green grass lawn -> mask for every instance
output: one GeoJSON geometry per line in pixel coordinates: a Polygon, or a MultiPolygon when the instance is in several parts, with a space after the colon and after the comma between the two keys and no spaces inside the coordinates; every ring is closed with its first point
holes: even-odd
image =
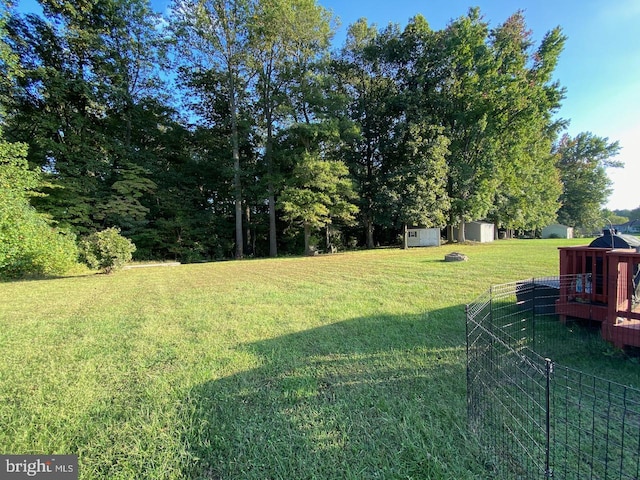
{"type": "Polygon", "coordinates": [[[41,453],[78,454],[81,478],[343,479],[385,478],[482,479],[487,475],[466,429],[465,330],[464,305],[495,284],[558,273],[558,245],[589,244],[588,240],[508,240],[486,244],[403,250],[389,249],[304,258],[290,258],[133,269],[111,274],[0,284],[0,453],[15,454],[41,453]],[[444,254],[455,250],[469,255],[469,262],[443,263],[444,254]]]}

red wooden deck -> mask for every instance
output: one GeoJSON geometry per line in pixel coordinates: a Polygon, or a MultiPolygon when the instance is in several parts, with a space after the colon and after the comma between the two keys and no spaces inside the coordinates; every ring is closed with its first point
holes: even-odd
{"type": "Polygon", "coordinates": [[[640,347],[640,280],[640,253],[632,249],[611,249],[588,247],[560,247],[560,274],[562,279],[559,298],[556,304],[556,311],[562,321],[569,317],[598,321],[602,323],[601,333],[604,339],[611,342],[618,347],[631,346],[640,347]]]}
{"type": "Polygon", "coordinates": [[[614,250],[609,253],[609,287],[610,295],[608,306],[607,322],[603,324],[602,333],[603,338],[612,342],[616,347],[633,346],[640,347],[640,288],[638,284],[640,280],[640,254],[632,250],[628,251],[622,250],[614,250]]]}

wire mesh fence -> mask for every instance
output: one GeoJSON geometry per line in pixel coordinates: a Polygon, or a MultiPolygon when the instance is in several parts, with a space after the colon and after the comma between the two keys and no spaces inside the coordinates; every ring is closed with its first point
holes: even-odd
{"type": "Polygon", "coordinates": [[[486,455],[492,478],[525,479],[559,478],[564,479],[640,479],[640,389],[640,366],[637,359],[619,352],[599,336],[599,322],[573,320],[569,314],[558,315],[559,300],[558,291],[569,282],[576,288],[576,276],[533,279],[494,287],[467,307],[467,381],[469,423],[486,455]]]}

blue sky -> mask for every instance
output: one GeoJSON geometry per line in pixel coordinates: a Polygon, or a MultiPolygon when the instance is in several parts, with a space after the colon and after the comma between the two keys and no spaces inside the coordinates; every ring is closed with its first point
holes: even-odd
{"type": "MultiPolygon", "coordinates": [[[[348,25],[362,17],[382,28],[389,23],[396,23],[403,27],[411,17],[421,12],[434,30],[444,28],[451,20],[467,13],[469,7],[478,6],[491,27],[497,26],[517,10],[523,10],[529,28],[538,43],[547,31],[559,25],[568,39],[556,70],[556,79],[568,90],[559,116],[570,121],[568,132],[572,136],[585,131],[620,142],[621,152],[616,158],[626,165],[621,169],[609,169],[608,173],[614,184],[614,190],[607,205],[610,209],[638,208],[640,204],[640,30],[640,0],[360,0],[317,0],[320,4],[329,9],[341,20],[335,39],[335,48],[342,46],[348,25]]],[[[161,12],[166,9],[170,0],[151,0],[155,9],[161,12]]],[[[23,9],[34,4],[36,0],[20,0],[19,4],[23,9]]]]}

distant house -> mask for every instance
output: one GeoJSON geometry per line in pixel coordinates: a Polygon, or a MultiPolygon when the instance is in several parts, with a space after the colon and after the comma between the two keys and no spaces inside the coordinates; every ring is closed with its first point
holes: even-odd
{"type": "Polygon", "coordinates": [[[408,237],[408,247],[440,246],[440,236],[441,232],[440,228],[422,228],[414,227],[408,229],[407,233],[408,237]]]}
{"type": "Polygon", "coordinates": [[[614,229],[623,234],[633,234],[640,233],[640,220],[633,220],[620,225],[613,225],[614,229]]]}
{"type": "Polygon", "coordinates": [[[553,224],[546,227],[542,229],[542,238],[569,238],[567,239],[573,238],[573,228],[565,225],[559,224],[553,224]]]}

